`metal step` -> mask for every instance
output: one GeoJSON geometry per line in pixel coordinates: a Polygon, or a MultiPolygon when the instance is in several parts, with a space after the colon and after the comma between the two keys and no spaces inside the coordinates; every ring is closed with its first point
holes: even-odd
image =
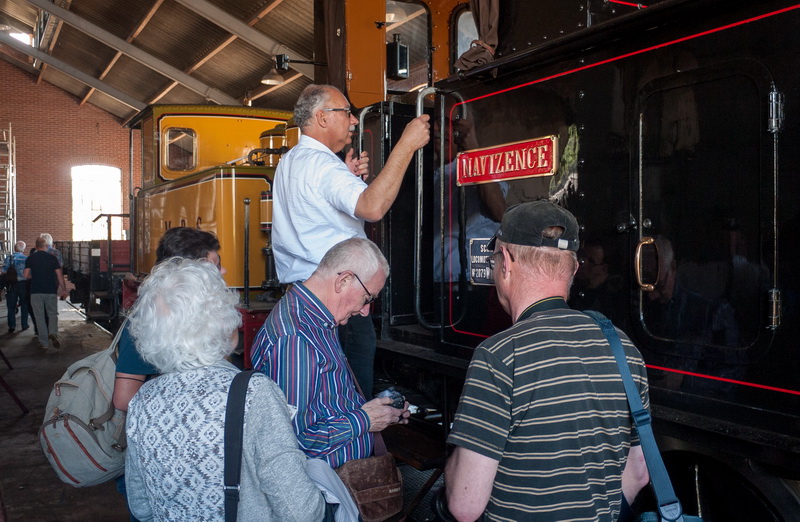
{"type": "Polygon", "coordinates": [[[111,319],[111,317],[108,313],[100,311],[90,311],[85,314],[88,320],[95,321],[106,321],[111,319]]]}
{"type": "Polygon", "coordinates": [[[115,294],[112,293],[107,291],[96,291],[91,294],[94,298],[103,300],[106,299],[111,299],[115,298],[115,294]]]}

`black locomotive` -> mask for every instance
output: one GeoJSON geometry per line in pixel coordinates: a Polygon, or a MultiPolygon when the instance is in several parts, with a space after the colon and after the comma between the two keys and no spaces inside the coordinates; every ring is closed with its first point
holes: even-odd
{"type": "MultiPolygon", "coordinates": [[[[414,114],[426,110],[435,122],[436,136],[429,147],[419,155],[389,216],[369,230],[389,258],[392,274],[375,318],[381,329],[380,354],[395,380],[422,390],[443,414],[445,432],[471,351],[481,340],[510,324],[487,277],[485,245],[505,207],[538,198],[553,199],[576,215],[582,228],[581,264],[569,303],[575,308],[599,310],[625,330],[643,352],[648,368],[655,431],[683,505],[711,520],[796,520],[800,518],[800,274],[795,263],[800,251],[800,66],[800,5],[785,1],[697,1],[665,0],[645,6],[622,2],[499,2],[499,41],[493,61],[439,80],[419,95],[416,107],[397,99],[366,108],[360,146],[379,159],[414,114]],[[535,157],[530,149],[550,142],[555,149],[535,157]]],[[[438,2],[428,2],[435,27],[438,2]]]]}

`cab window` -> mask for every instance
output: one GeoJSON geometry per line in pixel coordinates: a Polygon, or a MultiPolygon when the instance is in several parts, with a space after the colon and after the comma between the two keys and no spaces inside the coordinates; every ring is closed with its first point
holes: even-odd
{"type": "Polygon", "coordinates": [[[465,52],[470,48],[473,41],[478,39],[478,31],[472,13],[469,9],[463,9],[455,15],[455,25],[454,46],[455,52],[452,63],[465,52]]]}
{"type": "Polygon", "coordinates": [[[184,128],[171,128],[166,130],[165,151],[165,164],[168,170],[183,171],[193,170],[197,164],[196,156],[197,148],[197,140],[195,130],[184,128]]]}
{"type": "MultiPolygon", "coordinates": [[[[429,13],[425,6],[420,4],[387,0],[387,9],[386,42],[389,49],[388,59],[392,60],[392,49],[402,46],[407,47],[407,61],[401,57],[398,66],[393,68],[389,63],[387,69],[391,71],[396,69],[399,74],[387,77],[387,88],[390,93],[405,93],[428,85],[430,81],[430,54],[429,50],[430,20],[429,13]]],[[[405,51],[400,51],[403,57],[405,51]]]]}

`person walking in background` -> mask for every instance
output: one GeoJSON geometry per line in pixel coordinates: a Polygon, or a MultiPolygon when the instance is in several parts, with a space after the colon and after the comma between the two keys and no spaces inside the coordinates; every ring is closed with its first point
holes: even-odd
{"type": "Polygon", "coordinates": [[[60,341],[58,337],[58,298],[66,299],[67,293],[61,266],[56,256],[47,253],[47,242],[42,236],[36,239],[36,251],[25,261],[24,278],[30,281],[31,302],[38,329],[38,337],[40,346],[45,349],[53,348],[60,349],[60,341]]]}
{"type": "Polygon", "coordinates": [[[5,259],[2,271],[6,276],[6,293],[8,316],[8,333],[13,333],[16,328],[16,314],[17,306],[19,305],[21,320],[21,331],[29,329],[28,320],[28,281],[24,278],[25,262],[28,256],[24,254],[26,246],[25,241],[17,241],[15,245],[15,252],[10,256],[5,259]]]}
{"type": "MultiPolygon", "coordinates": [[[[46,242],[47,247],[46,251],[57,258],[59,266],[63,269],[63,258],[61,252],[53,246],[54,242],[52,235],[48,233],[42,233],[39,237],[43,238],[46,242]]],[[[39,334],[38,324],[33,313],[33,307],[30,298],[30,289],[28,286],[28,294],[27,294],[30,317],[34,325],[34,333],[37,337],[39,334]]],[[[49,320],[46,309],[43,322],[47,322],[49,320]]],[[[35,246],[30,252],[31,256],[36,250],[35,246]]]]}
{"type": "MultiPolygon", "coordinates": [[[[33,307],[31,301],[30,286],[30,282],[28,279],[27,298],[29,317],[30,322],[32,322],[34,327],[34,337],[38,337],[39,334],[35,316],[34,317],[33,307]]],[[[36,252],[36,248],[34,245],[30,250],[28,257],[36,252]]]]}
{"type": "Polygon", "coordinates": [[[56,257],[59,263],[59,266],[63,268],[63,259],[62,254],[59,250],[54,247],[54,241],[52,235],[48,233],[43,233],[39,236],[45,239],[47,246],[46,252],[56,257]]]}

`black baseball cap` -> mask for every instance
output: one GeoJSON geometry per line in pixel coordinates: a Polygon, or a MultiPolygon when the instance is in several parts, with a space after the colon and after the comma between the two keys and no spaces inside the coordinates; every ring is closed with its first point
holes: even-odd
{"type": "Polygon", "coordinates": [[[551,202],[544,200],[538,200],[512,206],[504,213],[500,227],[487,245],[490,250],[494,250],[496,238],[508,243],[529,246],[544,246],[558,248],[564,250],[578,251],[579,245],[579,229],[576,219],[570,212],[551,202]],[[560,238],[556,239],[542,237],[542,231],[551,226],[562,227],[564,231],[560,238]]]}

